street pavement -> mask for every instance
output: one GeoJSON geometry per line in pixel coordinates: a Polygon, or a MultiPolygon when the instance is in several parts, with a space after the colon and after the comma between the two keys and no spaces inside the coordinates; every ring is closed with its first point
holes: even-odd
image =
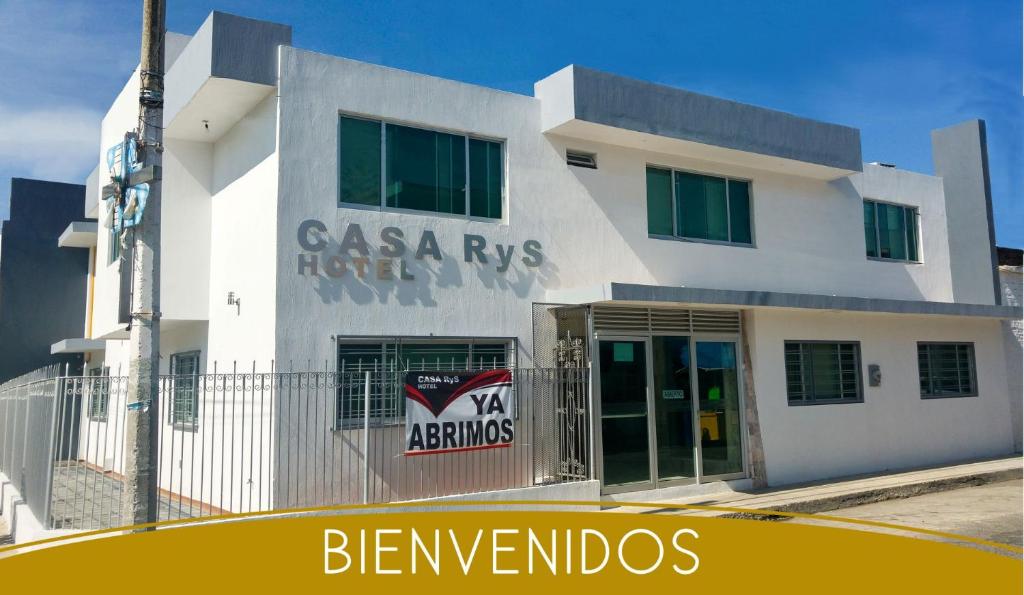
{"type": "MultiPolygon", "coordinates": [[[[829,516],[877,521],[910,527],[934,530],[1017,546],[1021,546],[1024,533],[1024,513],[1021,506],[1024,501],[1024,485],[1021,478],[981,485],[831,510],[820,514],[829,516]]],[[[790,522],[836,526],[864,529],[864,526],[800,518],[783,522],[790,522]]],[[[922,537],[922,534],[882,528],[871,528],[876,531],[922,537]]],[[[950,541],[942,538],[925,536],[926,538],[950,541]]]]}

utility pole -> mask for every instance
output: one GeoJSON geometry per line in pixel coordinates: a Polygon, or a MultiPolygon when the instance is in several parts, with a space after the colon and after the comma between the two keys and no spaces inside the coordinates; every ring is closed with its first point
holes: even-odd
{"type": "Polygon", "coordinates": [[[157,175],[151,180],[147,203],[141,222],[128,232],[132,245],[130,258],[132,285],[129,355],[130,359],[125,438],[125,478],[122,495],[122,524],[133,525],[157,521],[158,506],[158,468],[157,464],[159,416],[160,262],[161,172],[163,144],[163,114],[165,23],[165,0],[143,0],[142,40],[141,47],[138,143],[142,162],[147,166],[153,165],[157,175]]]}

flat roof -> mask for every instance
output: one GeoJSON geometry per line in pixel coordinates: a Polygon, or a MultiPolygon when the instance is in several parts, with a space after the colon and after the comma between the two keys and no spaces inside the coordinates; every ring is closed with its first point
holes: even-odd
{"type": "Polygon", "coordinates": [[[805,309],[877,313],[979,317],[1002,319],[1017,319],[1022,317],[1022,306],[976,304],[843,296],[778,292],[662,286],[611,282],[600,286],[578,290],[548,292],[548,299],[552,301],[568,300],[574,303],[623,302],[651,302],[697,304],[725,306],[805,309]]]}
{"type": "Polygon", "coordinates": [[[545,103],[558,103],[543,108],[552,117],[547,120],[547,129],[557,132],[574,121],[583,122],[775,158],[817,165],[829,170],[837,177],[862,170],[860,131],[856,128],[814,120],[784,112],[582,67],[572,65],[537,83],[535,93],[545,103]]]}
{"type": "Polygon", "coordinates": [[[83,353],[84,352],[105,350],[105,341],[100,339],[78,338],[67,338],[51,345],[51,354],[83,353]]]}
{"type": "Polygon", "coordinates": [[[72,221],[61,234],[58,239],[58,247],[83,248],[95,247],[97,243],[98,224],[96,221],[72,221]]]}

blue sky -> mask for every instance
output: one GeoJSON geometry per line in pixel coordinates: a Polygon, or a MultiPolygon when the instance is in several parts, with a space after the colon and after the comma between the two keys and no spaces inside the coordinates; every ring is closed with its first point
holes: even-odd
{"type": "MultiPolygon", "coordinates": [[[[932,172],[929,131],[978,116],[987,121],[998,244],[1024,248],[1024,98],[1022,94],[1021,3],[1017,0],[954,2],[687,1],[643,2],[492,2],[352,1],[168,0],[168,28],[191,34],[213,9],[290,24],[298,47],[528,94],[534,82],[570,62],[860,128],[865,161],[891,162],[904,169],[932,172]]],[[[0,189],[0,218],[7,218],[10,176],[81,182],[97,160],[98,121],[138,60],[140,1],[0,0],[0,189]]]]}

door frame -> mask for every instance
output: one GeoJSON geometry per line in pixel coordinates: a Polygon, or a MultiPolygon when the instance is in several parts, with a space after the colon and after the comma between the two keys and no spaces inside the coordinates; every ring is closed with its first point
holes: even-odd
{"type": "Polygon", "coordinates": [[[595,332],[591,334],[591,365],[595,371],[592,382],[594,431],[593,433],[595,476],[600,483],[600,494],[614,494],[745,478],[749,477],[749,459],[745,404],[745,386],[741,334],[670,331],[641,333],[611,333],[595,332]],[[623,484],[605,485],[603,463],[603,425],[601,419],[601,373],[599,345],[600,341],[624,341],[643,342],[645,349],[649,476],[648,481],[623,484]],[[691,361],[690,384],[692,399],[692,427],[694,446],[694,478],[658,479],[656,422],[654,406],[653,336],[688,337],[691,361]],[[700,410],[697,374],[697,355],[696,346],[698,342],[725,342],[734,344],[740,429],[741,471],[734,473],[704,476],[699,414],[700,410]]]}
{"type": "Polygon", "coordinates": [[[745,390],[743,362],[741,352],[741,340],[739,335],[735,335],[716,333],[694,333],[691,337],[691,347],[693,364],[691,378],[695,410],[695,442],[698,453],[697,466],[699,483],[739,479],[748,477],[748,441],[745,410],[745,390]],[[740,430],[741,471],[733,473],[710,475],[705,475],[703,471],[702,447],[699,438],[699,395],[697,383],[696,346],[697,342],[711,342],[732,343],[734,347],[734,355],[736,367],[737,396],[740,430]]]}
{"type": "MultiPolygon", "coordinates": [[[[648,368],[652,393],[651,400],[652,416],[654,407],[653,354],[653,337],[686,337],[690,356],[690,370],[689,377],[691,400],[691,435],[694,442],[693,454],[694,458],[694,476],[681,478],[661,479],[655,474],[653,482],[656,488],[692,485],[700,483],[701,471],[701,456],[699,436],[699,411],[696,407],[696,393],[695,352],[694,333],[684,332],[659,331],[649,333],[650,345],[652,353],[648,368]]],[[[653,442],[651,455],[655,460],[655,471],[657,471],[656,459],[657,453],[656,418],[652,423],[653,442]]]]}
{"type": "Polygon", "coordinates": [[[600,483],[601,494],[610,494],[654,489],[657,485],[655,446],[653,415],[653,369],[651,365],[652,344],[650,335],[635,334],[609,335],[603,334],[594,338],[594,344],[591,349],[593,366],[596,370],[591,389],[594,393],[593,410],[596,430],[593,434],[596,455],[594,460],[596,476],[600,483]],[[639,342],[644,345],[646,388],[645,392],[647,431],[647,448],[649,463],[649,477],[647,481],[625,483],[606,486],[604,479],[603,435],[601,387],[600,341],[620,341],[639,342]]]}

